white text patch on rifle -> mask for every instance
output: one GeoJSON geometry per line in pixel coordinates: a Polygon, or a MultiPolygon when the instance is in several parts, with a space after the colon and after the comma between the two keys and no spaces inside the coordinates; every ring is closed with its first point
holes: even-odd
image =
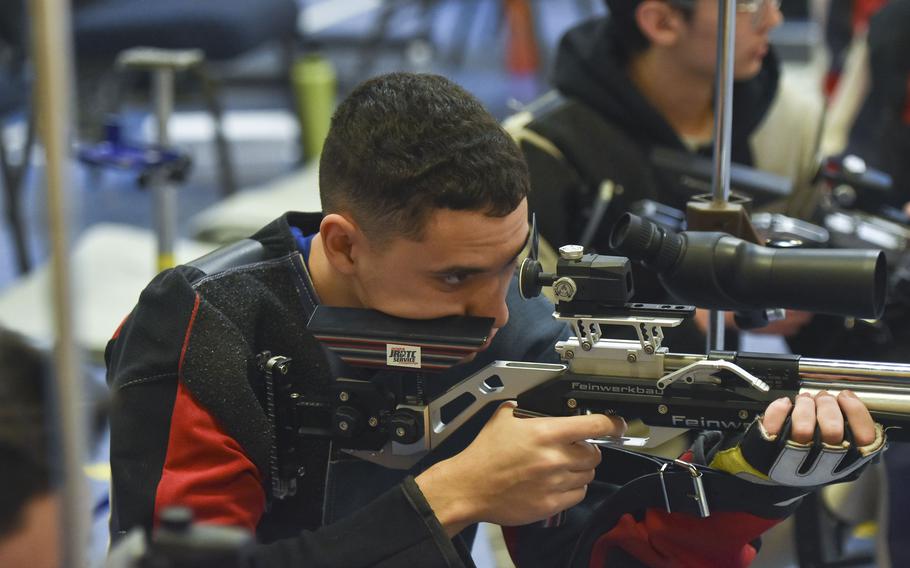
{"type": "Polygon", "coordinates": [[[387,344],[387,365],[397,367],[421,368],[421,348],[418,346],[398,345],[394,344],[387,344]]]}

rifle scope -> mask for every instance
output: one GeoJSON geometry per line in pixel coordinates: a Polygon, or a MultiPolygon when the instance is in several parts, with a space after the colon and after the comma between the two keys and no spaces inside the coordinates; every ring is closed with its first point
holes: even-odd
{"type": "Polygon", "coordinates": [[[785,249],[760,246],[720,232],[670,232],[649,221],[627,213],[620,218],[611,233],[610,244],[613,250],[656,272],[667,291],[679,301],[710,309],[736,311],[775,308],[785,308],[852,317],[875,319],[883,314],[886,291],[886,263],[881,250],[819,249],[785,249]]]}

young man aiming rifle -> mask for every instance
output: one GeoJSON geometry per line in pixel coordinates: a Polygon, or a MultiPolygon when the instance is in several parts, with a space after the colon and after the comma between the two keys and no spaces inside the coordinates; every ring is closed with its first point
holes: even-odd
{"type": "MultiPolygon", "coordinates": [[[[317,305],[370,309],[411,320],[470,315],[494,321],[486,346],[474,359],[422,380],[420,396],[430,399],[493,360],[555,361],[553,346],[567,331],[551,318],[552,306],[543,300],[523,301],[518,296],[514,268],[528,237],[528,173],[519,148],[474,97],[441,76],[392,74],[366,81],[342,102],[333,118],[320,163],[321,214],[288,213],[240,244],[161,274],[150,284],[109,345],[106,356],[113,395],[111,452],[113,485],[111,531],[115,539],[133,526],[152,526],[163,506],[191,506],[198,521],[240,525],[255,529],[261,543],[255,558],[259,566],[465,566],[473,563],[458,533],[480,520],[507,526],[527,525],[573,507],[583,499],[601,461],[601,451],[585,439],[623,434],[624,420],[601,415],[522,419],[513,416],[514,403],[502,404],[485,423],[475,420],[409,472],[387,470],[335,450],[326,439],[307,440],[299,449],[307,455],[293,498],[272,498],[269,459],[272,428],[266,416],[265,389],[254,361],[264,351],[291,356],[297,373],[314,388],[332,383],[337,366],[305,326],[317,305]]],[[[825,444],[843,441],[846,415],[855,443],[877,453],[884,442],[862,402],[846,394],[778,400],[764,416],[764,434],[775,437],[788,423],[794,442],[810,444],[817,426],[825,444]]],[[[785,506],[774,519],[737,512],[741,529],[723,545],[700,538],[700,521],[670,514],[689,536],[667,550],[642,552],[643,541],[630,542],[625,558],[683,552],[694,558],[735,558],[742,565],[756,553],[751,541],[790,511],[785,506]]],[[[557,551],[571,546],[571,526],[517,545],[517,556],[525,546],[557,551]]],[[[406,385],[418,381],[413,375],[378,370],[370,380],[406,385]]],[[[547,565],[539,555],[519,563],[547,565]]],[[[722,524],[724,512],[710,520],[722,524]]]]}

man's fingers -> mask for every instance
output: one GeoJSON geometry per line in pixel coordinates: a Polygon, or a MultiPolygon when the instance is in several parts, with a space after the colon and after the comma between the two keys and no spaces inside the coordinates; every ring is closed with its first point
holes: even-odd
{"type": "Polygon", "coordinates": [[[601,414],[590,414],[577,416],[546,418],[536,419],[541,421],[541,425],[546,428],[545,433],[548,439],[554,442],[563,442],[567,443],[609,436],[622,436],[626,429],[626,422],[620,417],[608,416],[601,414]]]}
{"type": "Polygon", "coordinates": [[[566,510],[576,505],[584,499],[587,491],[587,485],[581,487],[560,493],[554,501],[554,505],[552,509],[553,514],[566,510]]]}
{"type": "Polygon", "coordinates": [[[794,404],[787,397],[782,397],[772,402],[767,408],[762,419],[762,425],[770,435],[779,435],[787,418],[794,404]]]}
{"type": "Polygon", "coordinates": [[[874,421],[871,415],[863,402],[851,391],[846,390],[839,393],[837,401],[846,418],[853,435],[855,443],[859,446],[865,446],[874,442],[876,437],[874,421]]]}
{"type": "Polygon", "coordinates": [[[802,444],[807,444],[813,441],[816,422],[816,405],[814,400],[811,395],[806,394],[802,394],[796,397],[794,408],[791,415],[791,434],[790,439],[795,442],[802,444]]]}
{"type": "Polygon", "coordinates": [[[580,441],[568,446],[567,451],[569,455],[570,462],[569,471],[581,471],[592,470],[598,466],[602,459],[601,449],[592,444],[580,441]]]}
{"type": "Polygon", "coordinates": [[[592,468],[587,470],[575,472],[574,471],[566,472],[557,479],[552,489],[559,491],[569,491],[585,487],[595,479],[595,472],[592,468]]]}
{"type": "Polygon", "coordinates": [[[517,408],[517,402],[513,400],[508,400],[501,403],[496,412],[511,412],[512,409],[517,408]]]}
{"type": "Polygon", "coordinates": [[[844,435],[844,418],[836,398],[826,391],[821,391],[815,397],[815,401],[817,420],[821,436],[822,442],[832,445],[838,445],[842,443],[844,435]]]}

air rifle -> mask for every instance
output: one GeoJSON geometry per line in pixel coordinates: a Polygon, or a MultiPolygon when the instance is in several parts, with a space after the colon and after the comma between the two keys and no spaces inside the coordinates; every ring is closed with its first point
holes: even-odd
{"type": "MultiPolygon", "coordinates": [[[[695,309],[682,303],[647,304],[629,302],[634,292],[630,257],[655,270],[671,294],[705,308],[732,310],[787,308],[873,319],[882,314],[886,284],[884,256],[877,250],[769,249],[721,233],[669,232],[632,215],[619,221],[613,233],[613,247],[627,257],[587,254],[578,246],[562,247],[555,274],[544,273],[533,252],[520,268],[519,284],[523,297],[537,296],[543,286],[551,286],[557,299],[554,318],[568,323],[573,335],[555,345],[561,364],[497,360],[430,401],[413,394],[404,396],[370,379],[339,377],[328,392],[309,393],[287,378],[290,362],[279,357],[262,357],[261,364],[272,386],[279,448],[291,446],[301,436],[322,436],[353,455],[392,468],[410,468],[489,403],[516,399],[521,416],[554,416],[601,413],[639,419],[649,426],[693,429],[742,430],[774,400],[807,392],[852,390],[888,430],[890,440],[910,439],[910,365],[806,358],[796,355],[722,351],[703,354],[674,353],[664,342],[663,330],[680,325],[695,309]]],[[[371,311],[319,306],[307,326],[324,345],[352,367],[402,370],[410,368],[418,373],[445,369],[485,344],[493,321],[487,318],[455,317],[429,321],[404,320],[371,311]]],[[[656,444],[658,435],[628,436],[598,442],[634,448],[656,444]]],[[[279,454],[275,471],[294,472],[294,463],[284,463],[279,454]]]]}

